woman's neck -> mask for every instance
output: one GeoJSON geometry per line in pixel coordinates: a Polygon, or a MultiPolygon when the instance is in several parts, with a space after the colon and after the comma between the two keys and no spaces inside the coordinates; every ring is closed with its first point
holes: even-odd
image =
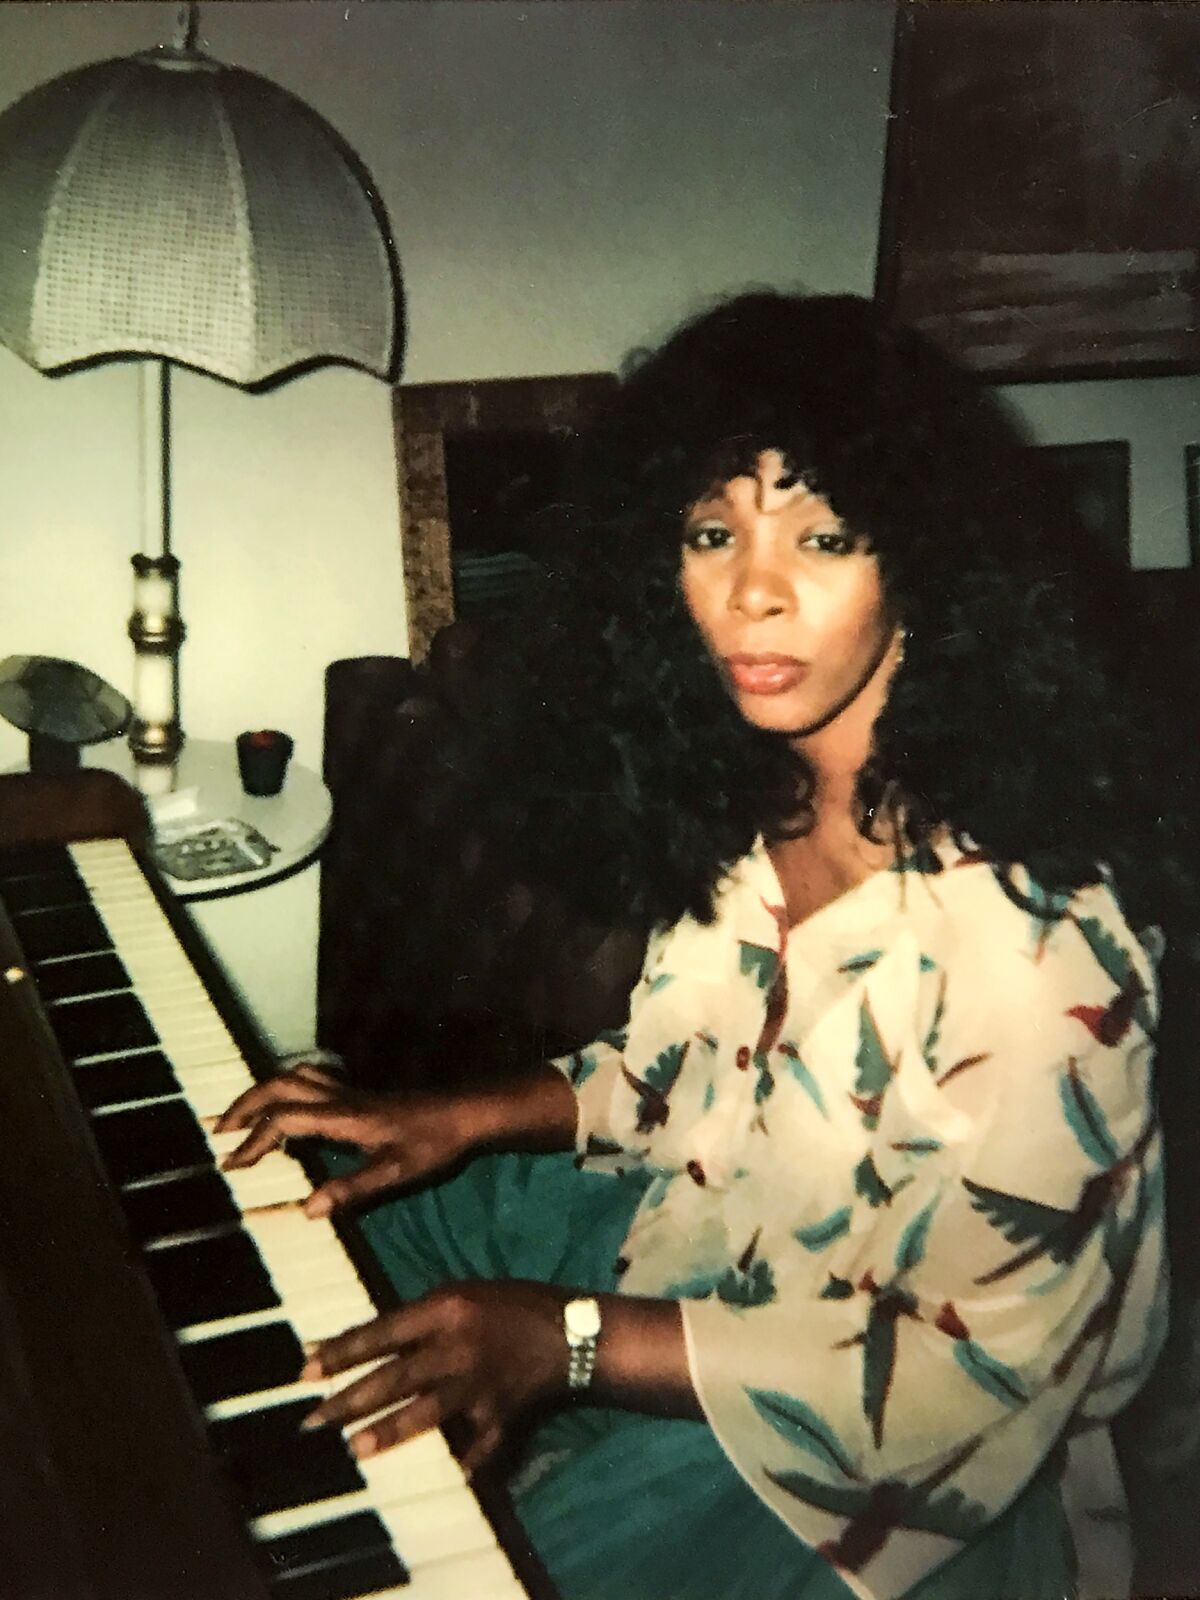
{"type": "Polygon", "coordinates": [[[891,679],[898,663],[900,653],[898,638],[889,647],[872,674],[851,701],[831,720],[813,733],[798,736],[793,742],[795,749],[803,755],[813,774],[815,788],[812,801],[818,828],[827,823],[834,824],[854,814],[858,778],[871,753],[875,723],[885,704],[891,679]]]}

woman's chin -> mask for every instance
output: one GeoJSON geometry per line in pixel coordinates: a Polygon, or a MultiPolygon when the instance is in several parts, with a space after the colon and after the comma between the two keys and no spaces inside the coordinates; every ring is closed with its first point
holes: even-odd
{"type": "Polygon", "coordinates": [[[788,694],[770,695],[754,695],[738,694],[735,699],[739,712],[748,724],[762,731],[794,737],[802,736],[821,721],[811,704],[799,704],[797,696],[788,694]]]}

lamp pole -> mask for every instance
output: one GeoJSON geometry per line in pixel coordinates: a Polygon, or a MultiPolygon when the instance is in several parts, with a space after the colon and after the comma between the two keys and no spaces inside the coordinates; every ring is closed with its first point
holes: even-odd
{"type": "Polygon", "coordinates": [[[135,650],[132,691],[133,716],[129,736],[138,787],[147,793],[168,792],[173,785],[175,763],[184,740],[179,717],[179,649],[186,632],[178,611],[178,560],[171,551],[170,505],[171,501],[171,386],[169,361],[147,361],[141,364],[141,428],[143,493],[142,550],[131,559],[134,570],[134,605],[127,629],[135,650]]]}

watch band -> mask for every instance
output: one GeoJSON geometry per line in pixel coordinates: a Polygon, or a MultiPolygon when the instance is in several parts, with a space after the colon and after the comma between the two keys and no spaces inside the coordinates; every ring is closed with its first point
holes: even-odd
{"type": "Polygon", "coordinates": [[[590,1385],[595,1368],[601,1323],[599,1304],[593,1296],[570,1300],[565,1306],[563,1314],[564,1331],[568,1348],[568,1387],[573,1392],[583,1391],[590,1385]]]}

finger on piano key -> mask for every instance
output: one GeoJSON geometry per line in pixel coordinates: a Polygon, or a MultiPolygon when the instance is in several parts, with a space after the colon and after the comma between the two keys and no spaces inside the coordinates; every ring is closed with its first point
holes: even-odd
{"type": "Polygon", "coordinates": [[[300,1205],[311,1192],[311,1186],[299,1163],[281,1152],[272,1152],[253,1167],[224,1171],[220,1174],[228,1185],[241,1211],[248,1214],[260,1209],[284,1205],[300,1205]]]}

